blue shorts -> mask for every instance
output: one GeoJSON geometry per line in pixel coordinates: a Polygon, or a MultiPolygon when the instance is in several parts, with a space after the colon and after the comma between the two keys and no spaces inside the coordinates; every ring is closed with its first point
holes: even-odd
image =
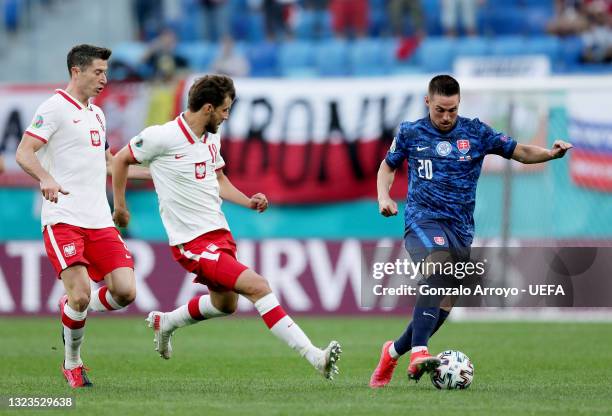
{"type": "MultiPolygon", "coordinates": [[[[444,264],[448,261],[446,255],[438,259],[431,260],[430,255],[435,252],[448,252],[451,256],[450,262],[462,261],[466,253],[465,248],[461,246],[461,242],[457,236],[444,221],[429,219],[421,219],[412,222],[406,231],[404,239],[405,247],[408,252],[413,263],[435,264],[441,260],[444,264]]],[[[423,285],[438,288],[451,288],[456,287],[461,283],[452,275],[448,275],[438,272],[422,273],[423,277],[418,282],[418,286],[423,285]]],[[[439,307],[443,296],[431,295],[426,296],[418,295],[416,307],[439,307]]],[[[469,247],[467,247],[467,257],[469,258],[469,247]]]]}
{"type": "MultiPolygon", "coordinates": [[[[445,265],[447,261],[455,263],[470,261],[470,245],[466,246],[448,224],[444,221],[429,219],[421,219],[411,223],[405,235],[404,243],[413,263],[421,262],[427,259],[429,255],[437,251],[450,253],[450,258],[445,255],[433,261],[433,263],[425,262],[427,264],[436,264],[441,260],[445,265]]],[[[460,279],[452,274],[446,274],[446,268],[442,273],[438,271],[429,274],[423,273],[424,277],[417,284],[438,288],[453,288],[463,284],[475,284],[472,280],[460,279]]],[[[435,295],[417,296],[417,307],[439,307],[443,296],[435,295]]]]}
{"type": "Polygon", "coordinates": [[[450,251],[453,255],[454,261],[466,261],[470,255],[470,247],[463,244],[457,235],[444,221],[429,219],[421,219],[410,224],[406,231],[404,238],[405,247],[414,262],[422,261],[430,254],[436,250],[443,251],[450,251]]]}

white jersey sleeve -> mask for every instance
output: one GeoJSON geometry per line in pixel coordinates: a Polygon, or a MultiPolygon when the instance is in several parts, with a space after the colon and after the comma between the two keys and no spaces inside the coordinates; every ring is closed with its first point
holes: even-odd
{"type": "Polygon", "coordinates": [[[163,140],[163,136],[156,133],[156,129],[159,129],[159,126],[153,126],[146,129],[130,140],[128,144],[129,150],[136,161],[144,166],[149,166],[158,156],[163,155],[166,151],[166,146],[163,140]]]}
{"type": "Polygon", "coordinates": [[[220,144],[219,147],[216,160],[215,163],[215,170],[217,170],[221,169],[225,166],[225,162],[220,151],[220,144]]]}
{"type": "Polygon", "coordinates": [[[208,144],[210,153],[211,153],[214,170],[218,170],[223,168],[225,166],[225,162],[222,156],[221,151],[221,142],[219,134],[213,134],[209,136],[208,144]]]}
{"type": "Polygon", "coordinates": [[[30,125],[26,130],[27,134],[40,140],[47,143],[58,129],[61,123],[61,115],[58,106],[53,100],[49,99],[44,102],[39,106],[33,119],[30,125]]]}

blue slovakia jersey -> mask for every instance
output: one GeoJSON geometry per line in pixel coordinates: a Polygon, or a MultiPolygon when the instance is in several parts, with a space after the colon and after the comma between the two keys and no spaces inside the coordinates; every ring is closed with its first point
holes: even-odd
{"type": "Polygon", "coordinates": [[[395,170],[400,167],[404,159],[408,160],[409,187],[405,212],[405,224],[407,230],[412,222],[424,219],[443,220],[457,235],[466,247],[471,245],[474,233],[474,223],[473,216],[477,183],[485,155],[496,154],[506,158],[511,157],[517,144],[515,140],[498,132],[479,120],[458,117],[454,128],[447,132],[442,132],[433,126],[431,120],[427,117],[413,122],[403,122],[386,157],[386,163],[395,170]]]}

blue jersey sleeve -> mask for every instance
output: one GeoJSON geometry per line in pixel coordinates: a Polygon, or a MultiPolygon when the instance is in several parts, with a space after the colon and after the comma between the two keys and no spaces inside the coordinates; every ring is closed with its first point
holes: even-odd
{"type": "Polygon", "coordinates": [[[501,133],[496,131],[486,124],[477,119],[475,120],[479,128],[479,132],[483,145],[484,154],[496,154],[505,158],[510,159],[516,147],[517,143],[514,139],[501,133]]]}
{"type": "Polygon", "coordinates": [[[407,123],[402,123],[399,128],[396,136],[394,139],[385,159],[386,163],[393,169],[400,168],[404,160],[408,158],[408,154],[406,149],[408,148],[407,143],[410,137],[410,134],[407,123]]]}

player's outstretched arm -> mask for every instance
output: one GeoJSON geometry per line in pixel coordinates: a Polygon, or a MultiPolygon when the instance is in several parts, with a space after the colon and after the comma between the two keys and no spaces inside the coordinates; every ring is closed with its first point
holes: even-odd
{"type": "Polygon", "coordinates": [[[377,175],[377,189],[379,208],[380,214],[386,217],[397,215],[398,211],[397,204],[390,196],[390,190],[393,183],[394,182],[395,170],[390,167],[384,159],[379,168],[377,175]]]}
{"type": "MultiPolygon", "coordinates": [[[[148,180],[152,179],[149,169],[145,167],[141,166],[137,166],[131,165],[133,166],[129,166],[128,173],[128,179],[135,179],[148,180]]],[[[112,164],[113,156],[111,152],[107,148],[106,153],[107,175],[112,177],[112,164]]]]}
{"type": "Polygon", "coordinates": [[[130,152],[128,146],[124,146],[112,159],[112,180],[114,205],[113,220],[118,227],[124,227],[128,225],[130,217],[126,202],[125,193],[130,165],[138,163],[136,161],[130,152]]]}
{"type": "Polygon", "coordinates": [[[66,195],[70,193],[61,187],[55,180],[42,166],[35,153],[42,147],[45,143],[26,134],[24,134],[16,152],[16,161],[23,170],[40,183],[41,192],[44,198],[52,202],[57,203],[60,193],[66,195]]]}
{"type": "Polygon", "coordinates": [[[149,168],[141,166],[135,166],[133,165],[129,167],[128,172],[128,179],[129,179],[152,180],[152,176],[151,176],[149,168]]]}
{"type": "Polygon", "coordinates": [[[220,197],[223,199],[251,209],[256,210],[261,213],[265,211],[269,204],[265,195],[261,193],[257,193],[250,198],[248,197],[234,186],[229,179],[223,172],[221,168],[217,172],[217,177],[220,188],[220,197]]]}
{"type": "Polygon", "coordinates": [[[525,164],[529,164],[546,162],[551,160],[561,158],[565,155],[567,151],[573,147],[573,144],[560,140],[554,142],[552,149],[547,149],[537,146],[531,145],[517,144],[511,158],[525,164]]]}

